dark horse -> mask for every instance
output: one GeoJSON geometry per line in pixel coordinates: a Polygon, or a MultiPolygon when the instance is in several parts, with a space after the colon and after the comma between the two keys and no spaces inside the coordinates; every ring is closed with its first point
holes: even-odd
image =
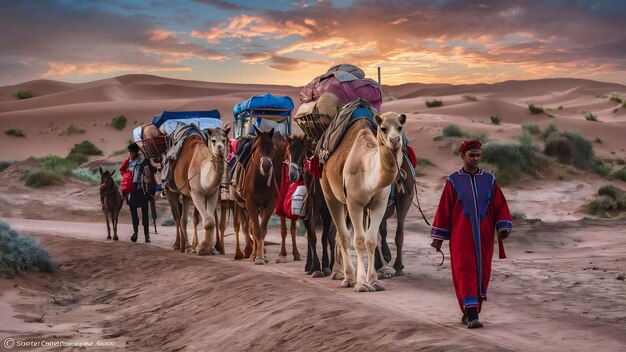
{"type": "MultiPolygon", "coordinates": [[[[394,195],[390,198],[388,206],[380,226],[379,230],[381,237],[381,248],[385,262],[387,263],[391,261],[391,252],[386,240],[387,238],[387,221],[395,212],[397,216],[397,223],[395,239],[396,251],[396,257],[393,266],[396,276],[402,276],[404,267],[402,260],[402,251],[404,239],[404,223],[408,212],[411,206],[415,191],[415,181],[413,172],[408,160],[404,157],[400,172],[398,178],[394,184],[395,191],[394,195]]],[[[382,276],[387,279],[393,275],[393,271],[384,270],[385,265],[383,265],[378,249],[375,253],[375,268],[380,271],[379,269],[383,269],[382,276]]]]}
{"type": "Polygon", "coordinates": [[[112,177],[116,170],[112,172],[108,170],[103,171],[101,166],[99,170],[101,176],[100,189],[100,197],[102,209],[105,215],[107,227],[107,232],[108,234],[107,239],[111,239],[111,226],[113,226],[113,239],[117,241],[119,239],[117,235],[117,227],[119,214],[123,205],[122,197],[118,187],[112,177]],[[109,223],[109,215],[111,219],[111,224],[110,226],[109,223]]]}
{"type": "Polygon", "coordinates": [[[239,237],[236,238],[236,254],[235,259],[241,259],[251,257],[255,264],[260,265],[266,264],[268,261],[265,257],[264,241],[267,233],[267,225],[276,205],[278,189],[278,185],[281,181],[281,175],[280,168],[285,158],[287,142],[273,139],[274,129],[264,133],[255,126],[256,137],[253,141],[250,158],[243,172],[238,175],[236,185],[237,191],[235,196],[237,205],[238,217],[241,221],[246,242],[245,253],[241,252],[239,245],[239,237]],[[250,229],[252,233],[249,235],[250,229]]]}
{"type": "Polygon", "coordinates": [[[305,206],[306,208],[306,216],[302,219],[307,231],[307,260],[305,266],[305,272],[315,278],[327,276],[331,274],[334,264],[335,259],[334,255],[335,251],[335,235],[336,231],[322,192],[319,180],[311,176],[304,166],[304,162],[305,158],[312,156],[314,151],[312,147],[308,145],[303,136],[296,136],[291,142],[288,148],[288,158],[290,167],[289,172],[290,181],[294,182],[303,177],[308,193],[305,206]],[[320,260],[317,253],[317,237],[315,229],[316,222],[321,219],[323,227],[322,236],[322,259],[320,267],[320,260]],[[330,251],[327,250],[330,244],[330,251]]]}

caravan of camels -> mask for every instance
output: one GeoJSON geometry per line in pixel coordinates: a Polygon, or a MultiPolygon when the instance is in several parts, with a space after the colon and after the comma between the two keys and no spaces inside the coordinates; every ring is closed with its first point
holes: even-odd
{"type": "Polygon", "coordinates": [[[292,259],[299,262],[300,256],[296,244],[296,220],[302,219],[307,231],[307,256],[305,271],[315,277],[329,276],[342,281],[343,287],[353,287],[358,292],[385,290],[379,279],[403,274],[402,255],[403,230],[402,225],[413,196],[414,177],[407,138],[402,129],[406,116],[395,112],[379,113],[382,102],[382,92],[378,82],[365,77],[364,72],[356,66],[343,64],[333,67],[304,87],[300,94],[301,105],[294,118],[304,135],[292,135],[291,126],[294,105],[291,97],[268,94],[255,96],[233,107],[234,126],[222,126],[218,110],[164,112],[132,132],[144,156],[162,165],[163,192],[167,197],[176,226],[174,249],[201,255],[225,253],[224,236],[227,225],[227,213],[231,212],[235,231],[235,259],[249,258],[254,264],[266,264],[265,238],[270,217],[275,213],[280,217],[282,244],[276,263],[286,262],[287,219],[291,219],[292,259]],[[379,232],[386,241],[386,219],[393,215],[395,209],[398,215],[398,233],[395,238],[397,250],[395,263],[390,267],[391,253],[387,244],[379,241],[379,232]],[[191,204],[194,212],[193,221],[194,237],[190,245],[187,234],[187,215],[191,204]],[[323,224],[321,263],[317,251],[316,222],[323,224]],[[353,246],[357,259],[356,272],[348,251],[353,246]],[[198,241],[197,228],[199,222],[206,233],[202,241],[198,241]],[[240,249],[240,228],[246,248],[240,249]],[[221,209],[221,216],[218,224],[218,202],[221,209]]]}

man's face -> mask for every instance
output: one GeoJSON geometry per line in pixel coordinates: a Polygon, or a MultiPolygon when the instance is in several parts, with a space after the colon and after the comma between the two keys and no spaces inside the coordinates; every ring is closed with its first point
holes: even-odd
{"type": "Polygon", "coordinates": [[[466,152],[462,155],[462,158],[466,167],[469,168],[478,168],[479,160],[480,162],[481,151],[477,149],[475,150],[470,150],[466,152]]]}
{"type": "Polygon", "coordinates": [[[134,151],[129,151],[130,158],[133,159],[137,158],[138,156],[138,152],[134,151]]]}

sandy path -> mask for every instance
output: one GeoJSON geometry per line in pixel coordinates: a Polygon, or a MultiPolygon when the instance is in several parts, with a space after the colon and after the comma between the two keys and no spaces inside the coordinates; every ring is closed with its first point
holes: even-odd
{"type": "MultiPolygon", "coordinates": [[[[356,294],[352,290],[340,288],[338,281],[311,278],[302,272],[303,263],[290,261],[280,265],[254,266],[247,261],[232,261],[232,236],[227,236],[227,256],[200,257],[180,254],[169,249],[173,241],[173,228],[160,227],[152,245],[128,242],[129,225],[120,225],[122,241],[116,243],[104,240],[102,224],[16,219],[5,219],[15,228],[34,235],[59,261],[62,269],[58,274],[21,276],[14,281],[18,288],[9,288],[10,281],[2,281],[3,293],[0,309],[12,318],[0,324],[0,338],[17,336],[24,339],[63,337],[108,341],[131,350],[160,347],[170,350],[318,350],[322,348],[337,350],[377,349],[382,350],[460,350],[478,347],[485,350],[587,350],[619,351],[626,343],[626,314],[622,308],[626,298],[624,282],[614,278],[626,265],[626,259],[621,250],[626,244],[626,238],[615,236],[613,229],[622,227],[625,223],[586,221],[545,224],[526,221],[516,226],[515,236],[507,247],[510,260],[495,261],[489,299],[482,316],[487,328],[471,331],[458,324],[459,313],[452,289],[448,262],[442,270],[436,271],[437,257],[430,251],[424,225],[414,221],[407,224],[405,276],[385,281],[387,291],[368,294],[356,294]],[[44,314],[45,323],[30,322],[44,314]]],[[[267,247],[270,260],[278,254],[278,245],[267,247]]],[[[278,236],[273,231],[269,240],[278,243],[278,236]]],[[[304,250],[304,238],[298,238],[300,251],[304,250]]]]}

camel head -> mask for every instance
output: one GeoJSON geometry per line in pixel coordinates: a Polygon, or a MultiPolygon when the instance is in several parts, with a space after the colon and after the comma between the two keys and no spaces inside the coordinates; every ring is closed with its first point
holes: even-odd
{"type": "Polygon", "coordinates": [[[287,157],[289,164],[289,178],[290,182],[297,182],[302,174],[303,166],[304,166],[305,152],[304,136],[303,135],[297,136],[290,140],[287,150],[287,157]]]}
{"type": "Polygon", "coordinates": [[[230,131],[230,126],[225,129],[217,128],[205,130],[207,134],[208,140],[208,146],[210,150],[211,155],[214,160],[224,160],[228,153],[228,147],[229,141],[228,134],[230,131]]]}
{"type": "Polygon", "coordinates": [[[375,120],[378,125],[377,134],[377,138],[378,142],[393,151],[397,151],[401,149],[403,144],[402,131],[403,125],[406,121],[406,115],[393,112],[387,112],[383,114],[374,116],[375,120]]]}
{"type": "Polygon", "coordinates": [[[273,141],[274,131],[274,127],[267,132],[263,132],[255,126],[254,127],[256,136],[254,140],[252,150],[256,150],[256,153],[260,153],[259,157],[260,159],[260,171],[262,176],[267,177],[271,173],[273,165],[272,160],[274,156],[276,149],[273,141]]]}

